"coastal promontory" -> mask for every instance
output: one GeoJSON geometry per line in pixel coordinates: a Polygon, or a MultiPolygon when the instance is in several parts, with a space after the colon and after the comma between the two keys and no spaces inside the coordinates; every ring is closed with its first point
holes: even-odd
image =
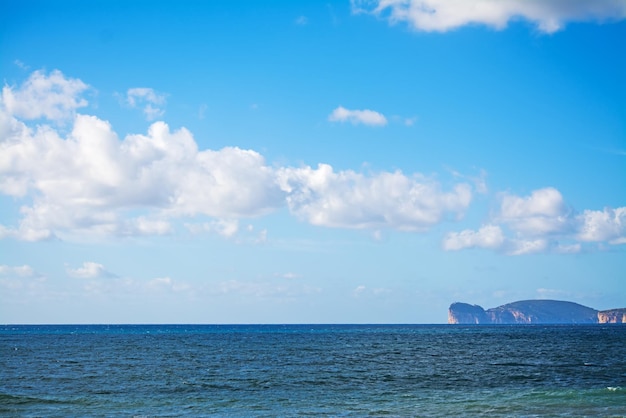
{"type": "Polygon", "coordinates": [[[626,323],[626,308],[614,309],[601,311],[572,302],[552,300],[525,300],[511,303],[485,310],[481,306],[458,302],[451,304],[448,313],[448,324],[581,324],[626,323]]]}

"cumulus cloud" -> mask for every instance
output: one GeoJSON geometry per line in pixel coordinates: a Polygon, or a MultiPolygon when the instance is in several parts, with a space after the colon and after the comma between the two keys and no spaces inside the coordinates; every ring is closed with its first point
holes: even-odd
{"type": "Polygon", "coordinates": [[[578,217],[581,221],[581,226],[578,232],[578,237],[581,241],[594,242],[600,242],[607,241],[611,243],[620,244],[626,243],[626,207],[621,207],[616,209],[606,208],[601,211],[586,210],[578,217]]]}
{"type": "MultiPolygon", "coordinates": [[[[203,224],[187,224],[188,230],[214,232],[225,237],[234,237],[239,231],[238,219],[262,216],[287,205],[291,213],[312,224],[340,228],[388,228],[411,231],[422,231],[443,220],[460,218],[471,201],[472,191],[469,185],[460,182],[445,192],[437,181],[417,174],[406,175],[398,171],[367,174],[350,171],[336,171],[329,165],[321,164],[315,169],[307,166],[298,168],[270,166],[259,152],[234,147],[200,150],[192,134],[184,128],[173,130],[164,122],[154,122],[144,134],[131,134],[121,139],[108,122],[91,115],[75,114],[70,132],[62,132],[49,124],[29,125],[3,105],[0,109],[0,193],[20,199],[23,203],[17,224],[0,226],[0,237],[34,241],[46,239],[70,239],[87,236],[129,236],[173,234],[172,219],[202,216],[215,219],[203,224]]],[[[73,102],[42,99],[43,103],[75,103],[56,107],[73,112],[83,99],[76,95],[87,85],[80,81],[66,78],[56,70],[52,75],[57,86],[73,85],[73,102]]],[[[139,99],[160,102],[157,94],[148,89],[131,89],[129,99],[133,106],[139,106],[139,99]]],[[[36,72],[21,87],[9,89],[14,96],[32,90],[33,79],[41,79],[41,73],[36,72]]],[[[255,237],[247,236],[243,240],[260,243],[266,241],[267,231],[262,229],[255,237]]],[[[37,90],[43,95],[51,89],[37,90]]]]}
{"type": "MultiPolygon", "coordinates": [[[[259,152],[234,147],[200,150],[192,134],[184,128],[173,130],[164,122],[153,123],[145,134],[133,134],[120,139],[109,123],[94,116],[76,114],[76,110],[87,103],[80,95],[89,87],[80,80],[68,78],[58,71],[47,74],[36,71],[19,87],[4,86],[0,108],[0,192],[23,202],[16,225],[0,225],[0,237],[31,241],[92,236],[133,236],[169,234],[175,232],[172,223],[174,219],[201,216],[212,218],[209,222],[184,225],[192,232],[211,232],[227,238],[239,238],[239,219],[262,216],[287,205],[291,214],[309,223],[325,227],[382,230],[425,231],[443,221],[463,218],[475,192],[486,192],[483,174],[473,187],[457,175],[457,183],[446,189],[434,178],[399,171],[370,173],[334,169],[329,165],[294,167],[269,166],[259,152]],[[52,125],[40,124],[27,125],[28,120],[43,118],[57,121],[72,116],[71,131],[62,133],[52,125]]],[[[483,248],[515,254],[551,251],[562,253],[579,252],[591,243],[626,244],[626,208],[574,211],[554,187],[534,191],[527,196],[501,195],[500,207],[487,224],[476,231],[469,229],[448,234],[443,241],[443,249],[483,248]]],[[[159,104],[163,99],[150,89],[130,89],[129,104],[139,106],[140,100],[159,104]]],[[[338,107],[337,119],[373,123],[377,118],[338,107]]],[[[266,229],[253,234],[251,226],[242,242],[262,243],[268,238],[266,229]]],[[[98,269],[96,263],[72,270],[74,275],[87,275],[98,269]]]]}
{"type": "Polygon", "coordinates": [[[98,263],[92,262],[84,262],[82,266],[74,269],[67,267],[66,269],[67,273],[70,277],[84,279],[93,279],[98,278],[117,277],[105,269],[103,265],[98,263]]]}
{"type": "Polygon", "coordinates": [[[300,168],[284,168],[279,171],[278,178],[280,186],[287,194],[287,203],[291,212],[314,225],[347,228],[390,228],[408,231],[423,231],[447,218],[460,219],[472,200],[472,191],[469,185],[461,183],[456,185],[449,191],[442,190],[441,185],[432,179],[416,175],[408,176],[399,171],[393,172],[384,172],[367,175],[349,170],[335,172],[330,165],[321,164],[315,169],[308,166],[300,168]]]}
{"type": "Polygon", "coordinates": [[[141,108],[148,121],[153,120],[164,115],[165,112],[162,108],[166,101],[165,95],[158,93],[151,88],[132,88],[127,91],[126,101],[128,105],[134,108],[141,108]]]}
{"type": "Polygon", "coordinates": [[[548,252],[564,254],[578,253],[583,250],[583,243],[606,243],[614,245],[626,244],[626,206],[615,209],[607,208],[601,211],[589,210],[578,213],[566,205],[561,193],[552,187],[533,191],[529,196],[522,197],[508,194],[503,195],[499,211],[493,217],[492,222],[476,231],[470,229],[459,232],[451,232],[444,238],[442,246],[446,250],[459,250],[469,248],[484,248],[500,251],[510,255],[517,255],[548,252]]]}
{"type": "Polygon", "coordinates": [[[407,23],[416,30],[429,32],[433,31],[442,32],[473,24],[488,26],[497,29],[504,29],[510,21],[519,19],[533,22],[541,32],[552,33],[561,29],[569,22],[597,21],[595,22],[623,20],[626,16],[626,3],[622,0],[544,0],[538,1],[518,0],[351,0],[353,13],[367,13],[386,18],[392,23],[401,22],[407,23]]]}
{"type": "Polygon", "coordinates": [[[360,124],[371,126],[383,126],[387,124],[387,120],[383,114],[375,111],[366,109],[364,110],[352,110],[339,106],[329,115],[328,120],[332,122],[349,122],[355,125],[360,124]]]}
{"type": "Polygon", "coordinates": [[[80,80],[65,77],[60,71],[54,70],[48,75],[43,71],[38,70],[32,73],[28,79],[18,88],[5,85],[2,90],[2,97],[1,104],[8,114],[27,120],[44,118],[53,121],[59,121],[73,117],[77,109],[88,105],[87,101],[80,96],[90,87],[80,80]]]}
{"type": "Polygon", "coordinates": [[[514,230],[523,234],[531,236],[562,232],[571,228],[571,222],[570,213],[565,204],[561,193],[557,190],[553,188],[544,188],[532,192],[530,196],[526,197],[520,197],[512,195],[504,195],[501,204],[501,208],[499,216],[500,221],[507,224],[514,230]]]}
{"type": "Polygon", "coordinates": [[[93,116],[77,115],[71,132],[64,138],[50,126],[39,126],[34,130],[5,114],[0,122],[0,193],[18,197],[32,197],[33,203],[22,207],[19,225],[14,227],[0,226],[0,237],[13,237],[26,240],[38,240],[55,237],[66,232],[90,233],[119,236],[165,234],[172,231],[168,218],[200,214],[222,218],[232,218],[263,215],[284,204],[284,194],[275,182],[272,169],[265,165],[264,158],[254,151],[230,147],[219,150],[199,151],[191,133],[185,129],[172,132],[164,122],[157,122],[149,128],[147,135],[129,135],[121,142],[108,123],[93,116]],[[139,212],[138,216],[130,217],[125,214],[139,212]]]}

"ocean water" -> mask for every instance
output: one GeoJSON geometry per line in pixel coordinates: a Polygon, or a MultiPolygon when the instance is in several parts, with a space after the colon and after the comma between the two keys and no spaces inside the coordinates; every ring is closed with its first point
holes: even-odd
{"type": "Polygon", "coordinates": [[[0,416],[127,416],[131,417],[196,416],[610,416],[626,416],[626,326],[481,326],[423,325],[252,325],[248,326],[180,325],[9,326],[0,326],[0,416]]]}

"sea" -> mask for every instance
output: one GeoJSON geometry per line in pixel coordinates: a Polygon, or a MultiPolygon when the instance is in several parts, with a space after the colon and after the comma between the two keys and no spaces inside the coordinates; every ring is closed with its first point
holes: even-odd
{"type": "Polygon", "coordinates": [[[626,325],[505,325],[495,326],[437,325],[25,325],[0,325],[0,416],[31,417],[178,417],[182,416],[267,417],[326,416],[369,417],[473,416],[504,417],[583,416],[626,417],[626,325]]]}

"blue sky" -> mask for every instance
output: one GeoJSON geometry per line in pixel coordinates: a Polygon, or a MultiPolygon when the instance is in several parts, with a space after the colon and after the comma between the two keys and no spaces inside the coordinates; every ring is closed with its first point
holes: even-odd
{"type": "Polygon", "coordinates": [[[0,323],[443,323],[450,303],[461,301],[492,307],[515,300],[541,298],[572,300],[599,309],[626,306],[626,48],[626,3],[620,0],[564,2],[400,0],[396,1],[259,2],[4,2],[0,7],[0,72],[3,84],[0,99],[0,323]]]}

